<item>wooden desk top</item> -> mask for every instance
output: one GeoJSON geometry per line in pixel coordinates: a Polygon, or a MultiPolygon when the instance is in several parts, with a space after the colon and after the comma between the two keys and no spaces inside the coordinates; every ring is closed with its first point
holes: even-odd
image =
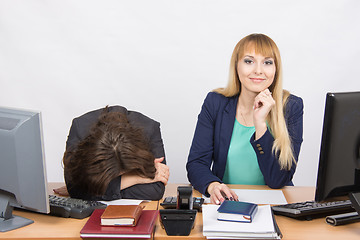
{"type": "MultiPolygon", "coordinates": [[[[281,216],[275,216],[280,229],[283,235],[283,240],[292,239],[290,240],[318,239],[330,240],[333,239],[360,239],[360,223],[354,223],[342,226],[332,226],[326,223],[324,218],[321,218],[310,221],[303,221],[281,216]]],[[[289,203],[305,201],[314,199],[315,189],[314,187],[284,187],[282,190],[287,201],[289,203]]],[[[186,238],[193,239],[206,239],[202,234],[202,214],[198,213],[195,220],[195,224],[190,235],[186,238]]],[[[156,240],[175,239],[181,239],[185,237],[175,237],[167,236],[165,230],[161,228],[160,223],[156,224],[155,237],[156,240]]],[[[229,188],[240,189],[251,189],[270,190],[270,187],[264,186],[228,185],[231,187],[229,188]]],[[[168,184],[164,196],[176,196],[178,184],[168,184]]],[[[201,196],[200,192],[194,191],[194,196],[201,196]]],[[[158,209],[162,209],[161,205],[158,209]]]]}
{"type": "MultiPolygon", "coordinates": [[[[14,211],[14,214],[34,220],[34,223],[22,228],[8,232],[0,234],[0,239],[61,239],[80,239],[80,231],[87,220],[87,218],[81,220],[77,219],[57,217],[22,211],[14,211]]],[[[325,223],[325,218],[316,219],[311,221],[301,221],[281,216],[276,216],[277,222],[282,232],[284,240],[292,239],[324,239],[328,240],[335,239],[360,239],[360,222],[346,225],[333,227],[325,223]]],[[[190,236],[167,236],[165,230],[160,227],[160,222],[157,223],[154,235],[154,239],[182,239],[186,238],[195,239],[206,239],[202,234],[202,214],[198,213],[195,221],[195,225],[191,232],[190,236]]],[[[310,200],[314,199],[314,187],[286,187],[282,189],[286,199],[289,203],[310,200]]],[[[186,184],[167,184],[164,196],[176,196],[177,192],[177,186],[186,184]]],[[[255,189],[270,189],[265,186],[230,185],[230,188],[255,189]]],[[[157,209],[162,208],[156,200],[145,204],[145,209],[157,209]]],[[[50,183],[48,192],[53,195],[52,189],[59,186],[63,185],[63,183],[50,183]]],[[[193,196],[201,196],[200,192],[194,191],[193,196]]]]}

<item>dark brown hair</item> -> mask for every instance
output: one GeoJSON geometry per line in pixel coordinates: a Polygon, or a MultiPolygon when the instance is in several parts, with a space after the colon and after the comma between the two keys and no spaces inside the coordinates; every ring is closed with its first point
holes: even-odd
{"type": "Polygon", "coordinates": [[[91,128],[90,133],[84,140],[82,140],[74,150],[65,152],[63,160],[66,173],[72,183],[87,192],[93,195],[100,195],[104,194],[111,180],[125,173],[131,172],[140,176],[153,179],[155,176],[156,169],[154,163],[154,155],[151,153],[149,144],[141,129],[133,127],[129,122],[125,114],[117,112],[108,112],[106,107],[104,112],[99,118],[95,125],[91,128]]]}

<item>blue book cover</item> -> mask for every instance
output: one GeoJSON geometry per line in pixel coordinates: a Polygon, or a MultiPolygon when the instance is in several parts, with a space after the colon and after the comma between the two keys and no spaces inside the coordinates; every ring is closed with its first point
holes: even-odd
{"type": "Polygon", "coordinates": [[[226,221],[249,222],[253,222],[252,221],[257,211],[257,204],[250,203],[246,202],[234,201],[225,200],[220,206],[217,211],[218,211],[218,215],[217,219],[219,220],[226,221]]]}

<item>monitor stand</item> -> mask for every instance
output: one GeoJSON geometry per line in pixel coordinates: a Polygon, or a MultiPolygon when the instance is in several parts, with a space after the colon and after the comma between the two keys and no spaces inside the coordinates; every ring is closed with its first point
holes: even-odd
{"type": "Polygon", "coordinates": [[[358,193],[351,193],[349,194],[349,198],[351,202],[353,207],[358,213],[360,216],[360,192],[356,192],[358,193]]]}
{"type": "Polygon", "coordinates": [[[0,232],[5,232],[19,228],[23,227],[30,224],[34,222],[34,221],[29,219],[18,216],[12,215],[13,208],[9,203],[9,199],[3,198],[0,197],[0,232]]]}

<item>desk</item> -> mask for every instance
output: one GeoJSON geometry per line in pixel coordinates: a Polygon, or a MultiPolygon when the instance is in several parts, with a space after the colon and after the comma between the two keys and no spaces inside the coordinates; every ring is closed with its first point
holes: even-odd
{"type": "MultiPolygon", "coordinates": [[[[68,240],[72,239],[81,240],[80,235],[80,231],[88,219],[89,218],[82,219],[64,218],[46,215],[47,214],[31,213],[33,212],[20,211],[14,210],[13,214],[21,216],[29,219],[34,220],[34,223],[24,227],[11,231],[3,233],[0,233],[0,239],[12,239],[10,240],[19,239],[35,240],[42,239],[50,239],[55,240],[60,239],[64,240],[64,239],[68,240]]],[[[156,210],[158,207],[158,201],[152,201],[145,204],[145,209],[152,210],[156,210]]],[[[48,188],[48,194],[54,194],[52,189],[57,187],[64,186],[64,183],[49,183],[48,188]]]]}
{"type": "MultiPolygon", "coordinates": [[[[331,239],[347,239],[345,240],[354,239],[360,239],[360,222],[341,226],[331,226],[325,222],[325,218],[321,218],[310,221],[301,221],[282,216],[275,216],[280,229],[283,235],[283,240],[289,240],[322,239],[330,240],[331,239]]],[[[283,193],[288,203],[305,201],[314,199],[315,189],[314,187],[289,187],[291,186],[282,188],[283,193]]],[[[198,212],[195,222],[194,228],[191,233],[187,238],[192,239],[206,239],[202,234],[202,214],[198,212]]],[[[155,240],[183,239],[180,237],[175,237],[167,236],[165,230],[161,228],[160,224],[158,223],[155,230],[155,240]]],[[[265,186],[228,185],[230,188],[237,189],[251,189],[268,190],[271,188],[265,186]]],[[[177,184],[168,184],[164,196],[176,196],[177,184]]],[[[197,197],[201,196],[200,192],[194,191],[194,196],[197,197]]],[[[159,210],[163,207],[159,206],[159,210]]]]}
{"type": "MultiPolygon", "coordinates": [[[[53,239],[80,239],[80,230],[88,219],[80,219],[63,218],[21,211],[14,211],[14,214],[34,220],[34,223],[25,227],[12,231],[4,233],[0,233],[0,239],[53,239]]],[[[277,222],[283,234],[283,240],[325,239],[331,239],[360,239],[360,223],[356,223],[334,227],[326,224],[324,218],[317,219],[310,221],[300,221],[281,216],[276,216],[277,222]]],[[[202,235],[202,215],[198,212],[195,222],[195,226],[189,237],[180,236],[174,237],[167,236],[165,230],[161,228],[159,221],[155,227],[154,240],[167,239],[206,239],[202,235]]],[[[282,189],[286,199],[289,203],[310,200],[314,199],[314,187],[285,187],[282,189]]],[[[167,184],[164,196],[176,196],[178,184],[167,184]]],[[[265,186],[258,186],[230,185],[230,188],[257,189],[270,189],[265,186]]],[[[145,209],[158,209],[162,208],[157,200],[145,204],[145,209]]],[[[58,186],[62,186],[64,183],[50,183],[48,191],[52,195],[52,189],[58,186]]],[[[194,191],[194,196],[201,196],[200,192],[194,191]]]]}

